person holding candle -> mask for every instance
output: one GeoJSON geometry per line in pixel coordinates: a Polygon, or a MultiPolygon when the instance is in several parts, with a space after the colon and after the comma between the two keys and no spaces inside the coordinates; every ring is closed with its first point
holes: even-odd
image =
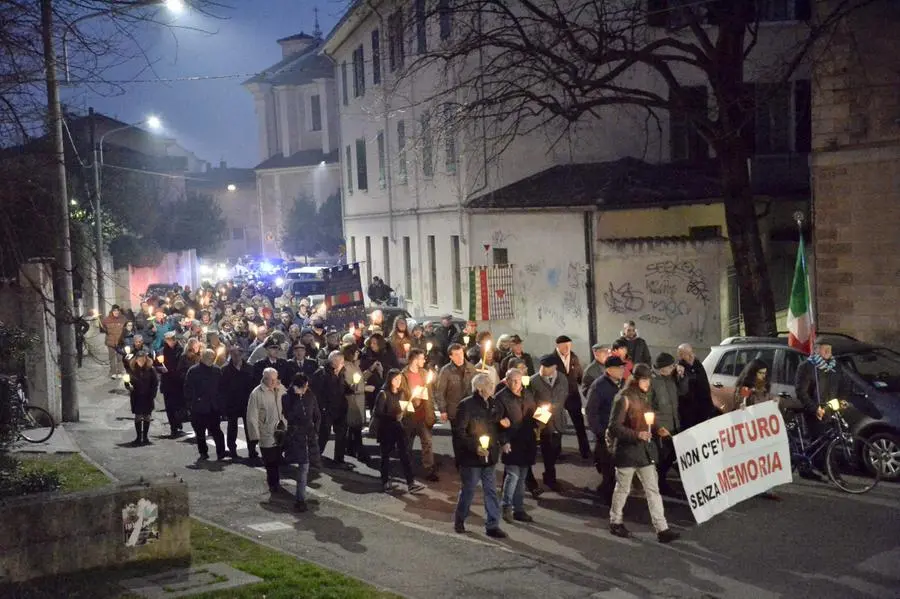
{"type": "Polygon", "coordinates": [[[407,320],[402,317],[397,317],[393,323],[393,327],[388,337],[388,342],[392,350],[400,363],[405,364],[408,358],[408,354],[412,346],[407,320]]]}
{"type": "Polygon", "coordinates": [[[318,439],[320,455],[324,455],[324,450],[333,429],[335,437],[333,458],[337,468],[348,470],[353,466],[344,462],[347,438],[347,428],[348,406],[347,395],[353,393],[353,389],[348,385],[343,375],[345,364],[343,353],[336,351],[329,356],[328,363],[320,368],[311,380],[313,391],[318,400],[322,416],[318,439]]]}
{"type": "Polygon", "coordinates": [[[439,481],[438,469],[435,462],[432,438],[432,428],[435,424],[433,372],[425,369],[425,355],[423,350],[417,349],[412,349],[409,354],[407,366],[403,370],[403,389],[404,397],[413,404],[414,411],[404,418],[410,452],[417,436],[419,438],[422,450],[422,465],[427,473],[427,480],[434,482],[439,481]]]}
{"type": "Polygon", "coordinates": [[[476,343],[466,350],[467,359],[473,363],[480,371],[485,369],[484,361],[492,358],[487,354],[491,354],[494,347],[494,341],[491,331],[478,331],[475,337],[476,343]]]}
{"type": "Polygon", "coordinates": [[[511,369],[506,374],[504,387],[494,396],[501,405],[503,413],[509,422],[509,427],[501,430],[502,460],[504,467],[501,508],[503,520],[511,524],[513,521],[532,522],[532,518],[524,509],[524,495],[528,471],[536,462],[537,446],[536,432],[539,424],[535,417],[536,403],[530,390],[523,385],[523,373],[517,369],[511,369]]]}
{"type": "MultiPolygon", "coordinates": [[[[383,375],[392,369],[400,370],[400,365],[398,361],[381,333],[373,333],[366,340],[360,356],[360,369],[365,370],[373,369],[368,383],[378,391],[383,387],[385,380],[383,375]]],[[[366,409],[373,409],[377,393],[373,391],[366,391],[366,409]]]]}
{"type": "Polygon", "coordinates": [[[232,347],[229,351],[230,358],[228,362],[222,369],[222,375],[220,381],[220,393],[223,399],[225,415],[227,419],[226,432],[226,444],[231,459],[238,459],[237,446],[238,420],[243,421],[245,437],[248,445],[248,460],[256,460],[258,456],[255,445],[247,436],[247,429],[246,416],[249,397],[260,379],[255,378],[254,369],[244,360],[242,350],[238,347],[232,347]]]}
{"type": "Polygon", "coordinates": [[[364,445],[362,430],[365,423],[365,394],[369,379],[375,369],[374,365],[364,372],[360,368],[360,352],[355,343],[347,343],[342,346],[341,352],[344,358],[345,366],[343,373],[344,378],[351,392],[347,394],[348,410],[347,423],[348,427],[347,454],[358,459],[362,463],[368,465],[369,457],[364,445]]]}
{"type": "Polygon", "coordinates": [[[456,460],[460,467],[461,486],[454,514],[454,530],[458,533],[466,533],[465,521],[469,514],[476,487],[481,484],[484,495],[486,534],[491,537],[500,539],[508,537],[499,526],[501,515],[495,470],[501,452],[501,421],[505,418],[502,405],[492,397],[494,386],[489,376],[479,372],[472,381],[472,395],[460,402],[458,412],[458,438],[456,460]]]}
{"type": "Polygon", "coordinates": [[[500,363],[500,372],[506,373],[511,367],[509,362],[514,359],[519,359],[523,360],[526,366],[526,370],[525,375],[532,375],[536,373],[534,362],[532,356],[524,351],[523,342],[522,338],[517,334],[513,334],[509,340],[509,353],[500,363]]]}
{"type": "Polygon", "coordinates": [[[478,333],[477,328],[477,322],[472,320],[467,321],[465,326],[452,340],[452,342],[462,345],[466,353],[478,344],[476,337],[478,333]]]}
{"type": "Polygon", "coordinates": [[[128,378],[125,383],[130,395],[130,404],[131,410],[134,415],[134,424],[136,435],[134,445],[146,445],[150,443],[148,436],[152,415],[159,386],[159,378],[154,368],[152,359],[146,350],[142,349],[138,351],[130,362],[128,378]]]}
{"type": "Polygon", "coordinates": [[[390,455],[396,448],[407,485],[408,492],[413,493],[423,490],[425,486],[414,479],[410,453],[406,432],[402,423],[405,413],[403,406],[405,402],[403,391],[403,373],[398,369],[390,369],[387,374],[384,385],[375,401],[371,427],[375,429],[376,438],[379,444],[381,457],[380,470],[381,481],[384,491],[388,493],[394,491],[394,487],[390,482],[390,455]]]}
{"type": "Polygon", "coordinates": [[[456,416],[459,403],[470,393],[471,382],[477,373],[476,367],[465,359],[463,345],[454,343],[449,346],[448,351],[449,362],[440,369],[435,387],[435,402],[440,413],[442,422],[450,422],[452,439],[455,454],[455,445],[457,441],[456,416]]]}
{"type": "Polygon", "coordinates": [[[164,404],[170,429],[170,436],[175,439],[182,430],[182,424],[185,419],[185,404],[183,396],[183,380],[179,373],[179,366],[183,350],[177,339],[177,334],[173,329],[165,333],[163,346],[157,357],[157,368],[160,375],[160,389],[164,398],[164,404]]]}
{"type": "Polygon", "coordinates": [[[624,539],[631,535],[623,523],[623,510],[631,489],[632,480],[636,474],[642,484],[653,524],[659,542],[668,543],[679,538],[679,534],[669,528],[665,518],[663,502],[658,487],[657,471],[654,465],[658,458],[657,447],[652,441],[655,426],[655,415],[649,400],[652,372],[649,366],[638,363],[622,391],[617,394],[612,410],[608,432],[612,444],[611,451],[616,469],[616,483],[610,506],[610,533],[624,539]]]}
{"type": "Polygon", "coordinates": [[[190,406],[193,428],[195,433],[201,460],[208,459],[208,446],[206,442],[207,432],[212,435],[215,443],[217,459],[221,461],[225,458],[226,453],[224,436],[221,429],[221,415],[223,411],[219,386],[221,374],[221,370],[214,365],[215,352],[205,348],[200,356],[200,361],[189,368],[185,376],[184,389],[184,395],[190,406]]]}
{"type": "Polygon", "coordinates": [[[555,491],[559,492],[560,488],[557,481],[556,466],[562,448],[562,435],[565,429],[565,406],[569,389],[567,379],[558,372],[559,357],[554,353],[541,356],[539,375],[530,379],[530,386],[538,406],[542,406],[544,410],[549,410],[552,415],[541,432],[540,447],[544,466],[543,481],[546,486],[555,491]]]}

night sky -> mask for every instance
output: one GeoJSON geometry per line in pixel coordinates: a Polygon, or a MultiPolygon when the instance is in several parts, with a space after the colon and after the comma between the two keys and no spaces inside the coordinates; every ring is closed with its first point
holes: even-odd
{"type": "Polygon", "coordinates": [[[225,19],[216,19],[194,12],[183,13],[177,20],[178,25],[205,30],[148,28],[141,35],[141,42],[154,62],[152,72],[145,61],[135,60],[107,72],[104,79],[114,81],[139,79],[155,81],[124,84],[122,94],[104,96],[108,91],[80,85],[64,90],[63,100],[74,109],[86,111],[88,106],[128,123],[140,121],[149,114],[158,115],[164,123],[166,136],[176,138],[180,144],[216,166],[221,159],[235,167],[251,167],[259,162],[256,118],[251,94],[241,86],[241,82],[281,59],[281,49],[275,40],[304,31],[311,34],[314,22],[314,9],[318,4],[320,27],[326,35],[337,21],[345,3],[334,0],[221,0],[231,8],[216,10],[225,19]],[[233,75],[235,76],[214,80],[162,82],[155,79],[233,75]]]}

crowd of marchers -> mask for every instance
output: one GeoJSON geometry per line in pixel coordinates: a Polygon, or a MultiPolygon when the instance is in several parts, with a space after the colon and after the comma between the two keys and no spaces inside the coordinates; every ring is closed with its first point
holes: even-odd
{"type": "MultiPolygon", "coordinates": [[[[228,284],[194,290],[177,288],[164,297],[147,297],[136,314],[124,313],[117,305],[101,321],[110,358],[110,377],[124,379],[135,418],[135,445],[149,444],[148,433],[158,390],[162,393],[171,437],[178,437],[189,422],[196,436],[200,460],[208,459],[207,437],[212,436],[218,460],[238,459],[239,424],[243,425],[249,461],[263,463],[270,492],[281,493],[280,465],[296,465],[296,509],[305,512],[309,476],[326,468],[355,469],[348,457],[368,466],[377,450],[383,491],[420,493],[426,485],[416,480],[412,449],[417,437],[421,447],[421,471],[426,481],[435,482],[443,475],[459,473],[461,487],[454,516],[454,530],[463,532],[477,485],[483,486],[487,535],[504,538],[499,522],[533,522],[526,508],[526,492],[536,498],[547,489],[561,493],[556,466],[563,459],[562,438],[572,426],[582,459],[593,461],[601,480],[596,493],[610,505],[610,533],[627,538],[622,511],[629,495],[644,495],[660,543],[679,538],[667,525],[661,494],[677,494],[667,480],[675,459],[672,435],[737,406],[714,406],[706,373],[689,344],[680,345],[676,356],[661,352],[654,360],[632,321],[625,323],[619,339],[592,347],[593,359],[586,367],[572,349],[571,339],[563,334],[536,359],[524,349],[523,339],[515,333],[495,336],[470,320],[460,330],[450,317],[410,326],[405,318],[395,318],[386,331],[383,314],[376,310],[369,320],[340,331],[328,326],[326,315],[312,310],[306,299],[274,294],[269,287],[228,284]],[[454,458],[442,462],[433,450],[432,430],[438,420],[450,425],[454,458]],[[405,485],[392,483],[391,456],[398,456],[405,485]],[[540,483],[533,472],[539,457],[543,466],[540,483]],[[329,441],[333,441],[332,458],[322,460],[329,441]],[[502,483],[498,484],[494,471],[502,464],[502,483]],[[596,439],[591,449],[587,431],[596,439]]],[[[742,375],[758,401],[769,397],[765,368],[742,375]]],[[[736,403],[747,406],[746,392],[736,403]]]]}

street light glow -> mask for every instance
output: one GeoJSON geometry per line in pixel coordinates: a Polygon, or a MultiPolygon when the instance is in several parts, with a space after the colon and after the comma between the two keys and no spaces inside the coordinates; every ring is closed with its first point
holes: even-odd
{"type": "Polygon", "coordinates": [[[174,14],[179,14],[184,11],[185,6],[183,0],[165,0],[164,4],[167,9],[174,14]]]}
{"type": "Polygon", "coordinates": [[[227,191],[232,192],[236,191],[237,188],[235,184],[228,184],[227,187],[227,191]]]}
{"type": "Polygon", "coordinates": [[[152,130],[158,130],[162,128],[162,123],[160,119],[156,115],[152,115],[147,118],[146,123],[148,127],[152,130]]]}

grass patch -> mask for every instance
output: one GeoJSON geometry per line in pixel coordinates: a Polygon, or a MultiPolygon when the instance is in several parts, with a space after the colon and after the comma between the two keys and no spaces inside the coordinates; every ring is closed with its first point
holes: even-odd
{"type": "Polygon", "coordinates": [[[61,484],[60,491],[67,493],[94,489],[106,486],[111,482],[107,476],[87,461],[79,454],[42,454],[38,455],[18,456],[23,472],[46,473],[57,472],[61,484]]]}
{"type": "MultiPolygon", "coordinates": [[[[249,540],[192,519],[191,539],[192,551],[192,565],[196,566],[209,563],[224,562],[237,569],[262,578],[264,582],[239,588],[192,595],[196,599],[322,599],[398,599],[396,595],[380,591],[359,581],[259,545],[249,540]]],[[[64,575],[20,585],[0,585],[0,597],[14,597],[18,599],[48,599],[62,597],[70,599],[139,599],[136,595],[124,592],[117,582],[129,578],[148,576],[169,569],[155,565],[138,565],[112,570],[103,570],[64,575]]]]}

